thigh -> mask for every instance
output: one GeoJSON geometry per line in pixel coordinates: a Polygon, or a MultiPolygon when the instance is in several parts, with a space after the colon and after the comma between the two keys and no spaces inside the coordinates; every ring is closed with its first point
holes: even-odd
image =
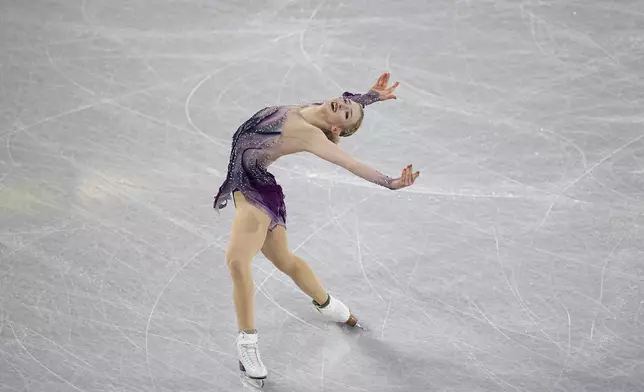
{"type": "Polygon", "coordinates": [[[274,230],[270,231],[267,235],[261,250],[264,255],[279,269],[283,271],[288,269],[294,261],[292,260],[292,253],[288,246],[287,234],[285,228],[282,226],[277,226],[274,230]]]}
{"type": "Polygon", "coordinates": [[[266,238],[271,219],[264,211],[250,204],[240,192],[235,192],[234,196],[236,207],[236,211],[232,225],[228,248],[228,260],[234,259],[250,260],[259,252],[266,238]]]}

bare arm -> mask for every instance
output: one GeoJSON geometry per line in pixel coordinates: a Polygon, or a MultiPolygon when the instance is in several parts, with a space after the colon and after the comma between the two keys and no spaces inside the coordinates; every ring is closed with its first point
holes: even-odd
{"type": "Polygon", "coordinates": [[[305,131],[304,140],[304,150],[313,154],[327,161],[342,167],[354,174],[368,181],[392,190],[397,189],[396,180],[385,175],[356,159],[337,145],[327,139],[325,135],[316,128],[305,131]]]}
{"type": "MultiPolygon", "coordinates": [[[[368,181],[392,190],[401,189],[412,185],[419,176],[421,172],[414,172],[411,164],[402,170],[402,174],[397,180],[387,176],[359,161],[342,149],[335,143],[331,141],[317,128],[311,126],[303,129],[300,135],[304,144],[302,150],[309,152],[327,161],[342,167],[356,175],[368,181]]],[[[400,83],[398,82],[388,88],[390,73],[383,73],[367,94],[353,94],[346,91],[342,96],[356,101],[364,107],[373,103],[397,98],[393,93],[400,83]]]]}

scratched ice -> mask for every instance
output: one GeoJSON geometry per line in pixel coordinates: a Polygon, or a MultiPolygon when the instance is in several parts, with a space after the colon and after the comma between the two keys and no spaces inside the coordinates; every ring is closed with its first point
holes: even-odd
{"type": "Polygon", "coordinates": [[[362,130],[341,145],[362,160],[393,176],[411,162],[423,173],[416,186],[398,193],[380,189],[309,155],[287,157],[272,167],[287,197],[290,245],[313,265],[328,288],[350,305],[370,331],[356,331],[324,323],[307,298],[262,256],[255,261],[257,319],[264,359],[271,372],[266,391],[452,391],[599,392],[644,390],[644,104],[644,3],[634,0],[608,1],[297,1],[283,0],[230,2],[53,0],[48,2],[4,1],[0,7],[0,391],[242,391],[234,355],[235,321],[224,254],[233,208],[216,215],[210,205],[225,172],[231,135],[240,123],[263,106],[326,99],[347,91],[365,91],[385,69],[401,82],[398,100],[369,106],[362,130]]]}

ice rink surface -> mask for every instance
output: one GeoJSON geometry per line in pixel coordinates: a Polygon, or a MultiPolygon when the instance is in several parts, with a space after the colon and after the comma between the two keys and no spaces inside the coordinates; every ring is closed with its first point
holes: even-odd
{"type": "Polygon", "coordinates": [[[262,256],[254,262],[258,327],[263,358],[271,373],[265,391],[475,392],[480,391],[577,392],[643,391],[644,379],[644,3],[635,0],[509,1],[185,1],[5,0],[0,5],[0,391],[243,391],[234,354],[236,331],[230,281],[224,258],[233,207],[216,214],[210,204],[225,174],[232,133],[249,115],[266,106],[334,98],[345,91],[366,92],[383,70],[401,83],[398,100],[369,106],[362,130],[340,144],[360,159],[394,177],[410,162],[423,173],[413,188],[395,192],[379,188],[310,155],[288,156],[271,166],[286,193],[290,245],[314,267],[329,290],[350,306],[370,331],[363,332],[326,323],[297,288],[262,256]]]}

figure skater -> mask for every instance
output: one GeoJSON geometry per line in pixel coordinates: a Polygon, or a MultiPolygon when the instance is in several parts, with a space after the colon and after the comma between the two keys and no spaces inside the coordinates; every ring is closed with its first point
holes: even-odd
{"type": "Polygon", "coordinates": [[[226,178],[214,200],[214,209],[222,209],[232,197],[236,209],[225,259],[233,282],[233,297],[238,326],[237,351],[240,369],[251,379],[262,380],[269,374],[260,357],[257,332],[254,322],[254,283],[251,272],[251,261],[260,250],[279,270],[289,276],[300,289],[310,297],[317,310],[329,320],[354,326],[357,321],[343,302],[329,295],[308,264],[289,249],[285,227],[286,211],[282,189],[267,167],[280,157],[300,152],[308,152],[337,165],[366,180],[392,190],[411,186],[421,173],[413,172],[412,164],[403,169],[400,178],[393,179],[360,162],[338,146],[340,138],[353,135],[361,126],[366,105],[396,98],[394,91],[400,83],[389,86],[390,73],[383,73],[368,93],[363,95],[345,92],[342,97],[308,105],[268,107],[258,112],[240,126],[233,136],[232,149],[226,178]]]}

